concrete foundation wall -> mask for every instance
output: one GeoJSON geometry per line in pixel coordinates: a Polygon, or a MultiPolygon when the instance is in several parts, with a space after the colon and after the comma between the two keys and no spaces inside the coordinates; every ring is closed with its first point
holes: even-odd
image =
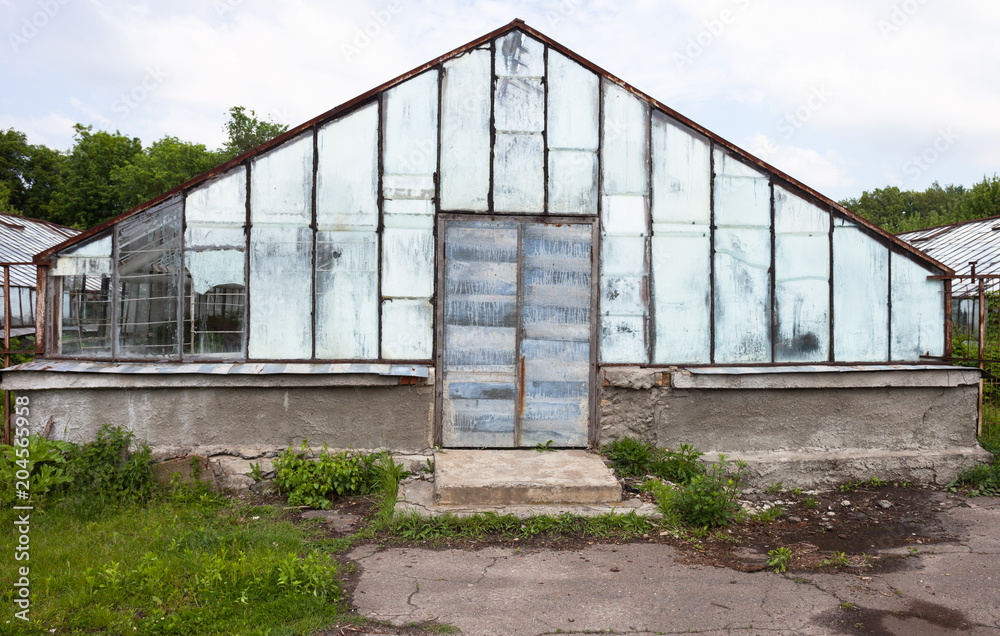
{"type": "Polygon", "coordinates": [[[20,390],[18,396],[29,396],[31,431],[41,433],[49,417],[53,418],[52,438],[77,442],[93,440],[99,427],[106,423],[132,430],[140,440],[145,440],[159,457],[190,454],[210,455],[224,452],[249,457],[299,444],[306,438],[312,447],[371,449],[385,447],[399,453],[419,453],[431,448],[434,387],[424,385],[396,386],[259,387],[244,388],[216,387],[20,390]]]}
{"type": "Polygon", "coordinates": [[[874,381],[872,374],[818,373],[810,381],[801,374],[770,374],[751,377],[714,375],[702,377],[639,370],[606,368],[600,406],[600,443],[629,435],[672,449],[683,443],[694,445],[712,458],[720,452],[748,461],[751,481],[762,486],[782,480],[787,485],[811,487],[870,477],[940,483],[950,480],[963,465],[969,465],[988,457],[976,441],[978,373],[901,371],[874,381]],[[713,388],[676,388],[680,386],[711,386],[713,388]],[[815,384],[826,388],[807,388],[815,384]]]}

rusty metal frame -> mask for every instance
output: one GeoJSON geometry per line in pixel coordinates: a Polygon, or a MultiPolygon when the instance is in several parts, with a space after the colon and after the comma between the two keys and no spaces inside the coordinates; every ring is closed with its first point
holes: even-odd
{"type": "Polygon", "coordinates": [[[515,365],[518,370],[515,381],[515,403],[516,411],[513,448],[521,448],[521,411],[523,404],[524,375],[521,354],[521,314],[523,302],[523,290],[520,281],[522,270],[523,249],[522,232],[526,223],[591,225],[591,247],[590,370],[590,387],[588,393],[588,447],[596,447],[598,436],[597,411],[601,387],[598,383],[598,373],[599,327],[598,323],[599,285],[593,284],[599,275],[600,233],[600,217],[593,215],[546,215],[464,213],[448,211],[438,214],[435,223],[437,229],[435,261],[436,273],[435,278],[440,294],[435,309],[434,339],[436,344],[434,353],[435,365],[435,390],[432,440],[436,446],[443,447],[443,379],[445,338],[444,325],[446,250],[446,224],[450,221],[479,221],[497,223],[515,223],[517,227],[518,242],[517,271],[517,335],[515,341],[515,365]]]}
{"type": "MultiPolygon", "coordinates": [[[[36,267],[36,280],[41,269],[33,262],[12,262],[0,263],[2,269],[3,307],[3,348],[0,352],[3,356],[4,369],[11,366],[11,355],[20,354],[30,354],[37,356],[44,354],[44,342],[44,338],[40,336],[38,331],[39,317],[38,308],[40,304],[44,307],[44,302],[41,295],[45,293],[44,285],[40,290],[36,288],[35,331],[34,347],[30,349],[11,349],[11,331],[12,311],[10,295],[10,268],[17,266],[29,266],[36,267]]],[[[14,395],[12,391],[4,390],[2,394],[4,416],[3,429],[3,443],[8,445],[12,443],[11,425],[13,421],[14,409],[14,395]]]]}

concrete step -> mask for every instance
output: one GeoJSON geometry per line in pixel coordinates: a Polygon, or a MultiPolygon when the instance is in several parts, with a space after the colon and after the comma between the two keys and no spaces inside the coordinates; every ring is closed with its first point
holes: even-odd
{"type": "Polygon", "coordinates": [[[620,485],[599,455],[582,450],[562,450],[541,452],[534,450],[463,450],[449,449],[435,453],[435,501],[442,505],[475,505],[588,504],[611,503],[621,501],[622,493],[620,485]]]}

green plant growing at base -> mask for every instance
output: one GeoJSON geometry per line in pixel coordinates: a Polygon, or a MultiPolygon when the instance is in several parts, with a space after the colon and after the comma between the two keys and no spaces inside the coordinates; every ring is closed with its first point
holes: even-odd
{"type": "Polygon", "coordinates": [[[778,494],[782,491],[783,483],[779,481],[773,484],[766,488],[764,492],[768,494],[778,494]]]}
{"type": "Polygon", "coordinates": [[[806,508],[810,509],[814,509],[817,505],[817,501],[814,497],[808,496],[803,499],[803,504],[806,508]]]}
{"type": "Polygon", "coordinates": [[[768,557],[767,566],[777,573],[784,573],[787,569],[792,553],[790,549],[785,547],[779,547],[768,552],[768,557]]]}
{"type": "Polygon", "coordinates": [[[601,447],[601,452],[610,459],[614,466],[616,474],[621,477],[641,477],[647,474],[648,467],[653,458],[654,448],[651,444],[639,441],[629,437],[624,437],[613,441],[601,447]]]}
{"type": "Polygon", "coordinates": [[[66,474],[65,468],[66,458],[64,454],[72,449],[72,444],[59,441],[51,441],[39,435],[32,434],[18,440],[14,445],[0,444],[0,452],[3,456],[0,460],[0,501],[8,505],[15,500],[16,490],[27,491],[30,498],[25,504],[44,496],[58,486],[71,482],[72,478],[66,474]]]}
{"type": "Polygon", "coordinates": [[[556,449],[552,448],[553,440],[549,440],[544,443],[538,443],[534,449],[539,452],[544,452],[548,451],[553,453],[556,449]]]}
{"type": "Polygon", "coordinates": [[[618,477],[640,477],[652,475],[661,479],[677,483],[687,483],[696,476],[705,473],[705,468],[698,460],[704,454],[691,445],[681,443],[676,450],[656,448],[653,444],[639,441],[629,437],[623,437],[601,447],[601,452],[611,460],[618,477]]]}
{"type": "Polygon", "coordinates": [[[849,561],[847,556],[844,552],[834,551],[832,559],[827,559],[821,562],[821,566],[843,567],[849,565],[849,561]]]}
{"type": "Polygon", "coordinates": [[[330,494],[339,496],[371,493],[384,483],[386,477],[397,482],[407,474],[400,464],[396,464],[386,452],[369,454],[331,453],[325,446],[315,458],[309,458],[307,442],[303,441],[300,452],[296,452],[289,448],[276,458],[274,463],[275,481],[281,491],[287,493],[289,504],[324,509],[330,508],[330,494]],[[389,456],[388,461],[380,460],[384,456],[389,456]]]}
{"type": "Polygon", "coordinates": [[[251,463],[249,476],[253,479],[256,484],[263,480],[263,476],[261,468],[259,463],[251,463]]]}
{"type": "Polygon", "coordinates": [[[685,524],[700,527],[726,526],[735,516],[739,510],[737,500],[742,491],[738,483],[746,464],[741,459],[731,463],[725,455],[720,454],[718,462],[711,465],[705,473],[696,476],[689,482],[678,489],[673,498],[672,506],[685,524]]]}

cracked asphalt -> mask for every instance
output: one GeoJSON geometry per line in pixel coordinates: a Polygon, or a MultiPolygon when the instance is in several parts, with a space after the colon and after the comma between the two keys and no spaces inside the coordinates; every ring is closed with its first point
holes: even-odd
{"type": "MultiPolygon", "coordinates": [[[[598,544],[574,551],[488,547],[478,550],[358,547],[348,555],[362,571],[352,599],[358,613],[399,627],[431,621],[451,625],[470,635],[582,633],[604,631],[618,634],[661,633],[830,635],[834,634],[886,634],[904,636],[957,633],[1000,636],[1000,501],[980,498],[944,513],[955,541],[923,547],[917,556],[900,560],[901,568],[890,572],[843,571],[831,572],[743,573],[723,568],[677,563],[677,550],[661,544],[598,544]]],[[[879,553],[907,555],[905,547],[879,553]]]]}

